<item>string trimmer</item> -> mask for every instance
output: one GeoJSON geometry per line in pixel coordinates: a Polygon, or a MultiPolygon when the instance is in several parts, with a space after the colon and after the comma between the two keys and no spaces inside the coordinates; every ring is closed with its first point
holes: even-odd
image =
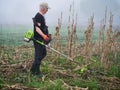
{"type": "MultiPolygon", "coordinates": [[[[44,43],[40,41],[35,39],[34,36],[34,34],[32,30],[29,30],[29,31],[25,33],[24,37],[24,41],[29,42],[32,40],[35,41],[40,44],[43,45],[56,53],[60,54],[61,55],[73,62],[79,65],[80,67],[81,65],[79,62],[75,61],[70,57],[60,52],[49,46],[49,45],[44,43]]],[[[85,65],[85,67],[81,67],[81,73],[83,73],[86,69],[87,71],[86,67],[92,63],[85,65]]],[[[96,61],[91,60],[94,62],[96,61]]]]}
{"type": "Polygon", "coordinates": [[[29,30],[29,31],[25,33],[24,37],[24,41],[29,42],[32,40],[35,41],[40,44],[45,46],[51,50],[59,54],[72,61],[73,62],[77,63],[78,65],[78,62],[73,61],[73,59],[66,55],[58,51],[46,44],[40,41],[35,39],[34,36],[34,34],[32,30],[29,30]]]}

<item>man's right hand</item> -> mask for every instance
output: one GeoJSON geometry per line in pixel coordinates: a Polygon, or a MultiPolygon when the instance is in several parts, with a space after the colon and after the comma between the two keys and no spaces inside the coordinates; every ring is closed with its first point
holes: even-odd
{"type": "Polygon", "coordinates": [[[46,35],[44,35],[43,38],[45,41],[49,41],[49,37],[46,35]]]}

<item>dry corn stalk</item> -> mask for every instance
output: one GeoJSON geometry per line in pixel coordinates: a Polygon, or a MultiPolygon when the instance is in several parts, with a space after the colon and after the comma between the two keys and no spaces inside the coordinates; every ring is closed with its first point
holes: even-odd
{"type": "Polygon", "coordinates": [[[76,15],[76,22],[73,29],[73,43],[74,47],[73,45],[73,52],[75,58],[77,55],[77,36],[76,32],[77,28],[77,13],[76,15]]]}
{"type": "Polygon", "coordinates": [[[104,44],[105,34],[104,36],[106,25],[107,13],[107,7],[106,7],[104,19],[101,21],[101,25],[99,35],[99,49],[98,50],[100,51],[97,51],[101,54],[99,55],[102,56],[102,53],[104,48],[104,44]]]}
{"type": "Polygon", "coordinates": [[[109,60],[109,55],[111,51],[111,44],[112,30],[113,16],[111,12],[110,14],[110,19],[109,24],[109,28],[107,29],[106,38],[104,49],[101,57],[101,63],[104,67],[108,68],[109,66],[110,61],[109,60]]]}
{"type": "Polygon", "coordinates": [[[85,51],[86,60],[91,57],[91,53],[92,49],[91,50],[92,46],[92,40],[91,42],[92,37],[92,33],[94,28],[94,20],[93,22],[94,18],[94,14],[92,17],[91,15],[89,26],[88,26],[86,31],[85,32],[86,38],[85,51]]]}
{"type": "Polygon", "coordinates": [[[111,39],[112,40],[111,43],[112,43],[111,50],[112,48],[111,53],[112,51],[114,55],[114,59],[116,63],[117,61],[117,55],[120,50],[119,48],[120,48],[118,40],[120,36],[120,33],[118,27],[116,30],[115,28],[113,35],[111,39]]]}
{"type": "MultiPolygon", "coordinates": [[[[61,11],[61,16],[58,20],[58,26],[56,28],[55,39],[54,48],[59,51],[61,51],[62,46],[61,43],[61,38],[60,31],[62,23],[62,13],[61,11]]],[[[60,55],[57,54],[57,59],[60,55]]]]}
{"type": "Polygon", "coordinates": [[[70,13],[71,15],[71,8],[72,6],[70,4],[69,14],[70,12],[68,22],[68,56],[71,56],[71,39],[70,32],[71,34],[70,28],[70,24],[71,18],[70,13]]]}
{"type": "Polygon", "coordinates": [[[73,7],[72,10],[73,8],[72,17],[72,25],[70,26],[71,21],[70,23],[71,18],[70,14],[71,16],[71,4],[70,7],[69,13],[70,11],[70,13],[68,21],[68,55],[73,58],[77,56],[77,47],[76,49],[77,43],[77,36],[76,32],[77,22],[77,13],[76,16],[76,21],[75,23],[74,16],[74,1],[73,3],[73,7]],[[71,28],[70,29],[70,27],[71,27],[71,28]]]}

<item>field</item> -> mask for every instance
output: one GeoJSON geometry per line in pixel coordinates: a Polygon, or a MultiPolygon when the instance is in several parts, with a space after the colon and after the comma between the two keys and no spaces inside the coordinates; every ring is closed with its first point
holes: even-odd
{"type": "MultiPolygon", "coordinates": [[[[120,88],[120,53],[119,44],[118,46],[117,45],[119,43],[119,39],[117,39],[117,44],[115,45],[117,46],[118,50],[111,45],[111,49],[109,53],[107,54],[106,54],[109,62],[104,61],[105,65],[102,65],[101,58],[102,58],[101,53],[105,53],[100,51],[99,50],[98,42],[99,40],[99,31],[101,30],[93,30],[91,39],[92,38],[90,42],[92,42],[91,52],[90,52],[88,47],[88,49],[84,48],[87,47],[85,43],[87,43],[85,31],[84,29],[80,30],[78,28],[77,33],[78,40],[77,43],[77,55],[75,58],[74,53],[71,53],[71,57],[74,57],[74,60],[73,62],[55,53],[48,49],[48,53],[47,57],[43,60],[41,67],[41,71],[45,74],[42,78],[35,76],[31,75],[29,71],[33,61],[34,57],[34,49],[32,43],[27,43],[23,41],[23,37],[25,32],[33,27],[25,26],[2,26],[1,24],[0,35],[0,85],[0,89],[7,90],[14,90],[12,89],[19,90],[114,90],[119,90],[120,88]],[[87,49],[87,52],[83,51],[87,49]],[[90,57],[87,56],[90,55],[90,57]],[[88,54],[91,53],[93,54],[88,54]]],[[[66,52],[70,49],[66,47],[68,42],[67,37],[67,28],[62,28],[60,33],[62,38],[61,41],[61,45],[62,45],[61,49],[57,47],[59,47],[59,40],[55,39],[51,42],[51,46],[64,53],[68,55],[70,55],[66,52]]],[[[52,33],[54,38],[56,34],[55,27],[51,27],[53,28],[50,28],[50,33],[52,33]]],[[[106,60],[106,57],[104,57],[104,60],[106,60]]],[[[74,45],[73,47],[70,48],[74,48],[74,45]]]]}
{"type": "MultiPolygon", "coordinates": [[[[5,46],[9,46],[7,45],[12,46],[19,46],[25,44],[26,44],[23,40],[23,39],[25,32],[27,32],[29,30],[33,30],[32,24],[31,26],[25,25],[27,26],[19,25],[15,25],[17,26],[11,25],[1,25],[0,28],[0,45],[5,46]]],[[[84,28],[80,30],[77,30],[78,38],[79,40],[77,41],[81,42],[85,42],[85,37],[84,32],[86,28],[84,28]]],[[[62,41],[63,43],[66,42],[67,36],[68,35],[67,32],[67,28],[65,27],[63,27],[60,33],[61,33],[62,39],[63,37],[62,41]]],[[[98,34],[99,30],[95,30],[93,34],[93,41],[96,41],[98,38],[98,34]]],[[[55,27],[50,27],[49,30],[49,31],[53,36],[55,33],[55,27]]]]}
{"type": "MultiPolygon", "coordinates": [[[[113,89],[118,89],[120,88],[119,83],[120,85],[120,73],[119,68],[120,68],[119,64],[115,65],[112,65],[110,69],[109,67],[109,70],[104,70],[104,68],[100,67],[99,64],[100,64],[99,57],[97,56],[93,56],[92,58],[97,61],[92,63],[88,66],[86,67],[82,64],[84,63],[83,58],[82,56],[75,59],[76,61],[80,62],[81,66],[84,66],[80,68],[79,65],[69,61],[62,57],[60,58],[55,58],[55,55],[52,55],[52,57],[50,52],[49,52],[46,58],[43,60],[41,69],[45,76],[42,78],[40,78],[36,76],[31,75],[29,72],[29,70],[33,61],[33,46],[20,46],[15,48],[4,47],[0,47],[2,48],[1,55],[2,53],[1,60],[2,60],[0,68],[0,76],[1,74],[0,81],[0,88],[5,89],[5,90],[14,88],[18,89],[31,90],[67,90],[71,89],[76,90],[87,90],[85,89],[93,90],[97,90],[102,89],[100,90],[113,89]],[[80,69],[85,68],[83,71],[80,69]]],[[[119,57],[120,55],[120,54],[118,55],[119,57]]],[[[120,57],[117,58],[120,59],[120,57]]]]}
{"type": "MultiPolygon", "coordinates": [[[[94,15],[90,17],[88,24],[84,27],[78,25],[77,20],[77,13],[75,18],[74,16],[74,11],[73,9],[73,14],[69,15],[68,21],[68,25],[66,26],[62,26],[62,13],[61,11],[61,16],[58,20],[58,25],[53,27],[49,27],[49,31],[52,35],[51,47],[63,53],[73,59],[66,58],[54,52],[48,48],[47,49],[47,54],[46,58],[42,61],[41,70],[44,75],[43,77],[35,76],[30,73],[30,69],[34,59],[34,49],[33,44],[32,42],[28,43],[27,43],[23,41],[24,33],[29,30],[30,30],[34,27],[30,26],[24,25],[1,25],[0,28],[0,89],[5,90],[119,90],[120,88],[120,28],[113,25],[113,16],[111,12],[110,14],[109,21],[107,25],[106,24],[106,15],[107,11],[106,9],[105,16],[104,18],[103,18],[99,28],[95,27],[94,19],[94,15]]],[[[71,10],[70,8],[70,12],[71,14],[71,10]]]]}

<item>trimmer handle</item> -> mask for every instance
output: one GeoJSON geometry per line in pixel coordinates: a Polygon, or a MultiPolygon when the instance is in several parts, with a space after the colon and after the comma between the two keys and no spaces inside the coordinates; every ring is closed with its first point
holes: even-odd
{"type": "Polygon", "coordinates": [[[47,35],[49,39],[48,41],[45,41],[45,44],[49,44],[51,42],[52,38],[52,34],[49,34],[47,35]]]}

